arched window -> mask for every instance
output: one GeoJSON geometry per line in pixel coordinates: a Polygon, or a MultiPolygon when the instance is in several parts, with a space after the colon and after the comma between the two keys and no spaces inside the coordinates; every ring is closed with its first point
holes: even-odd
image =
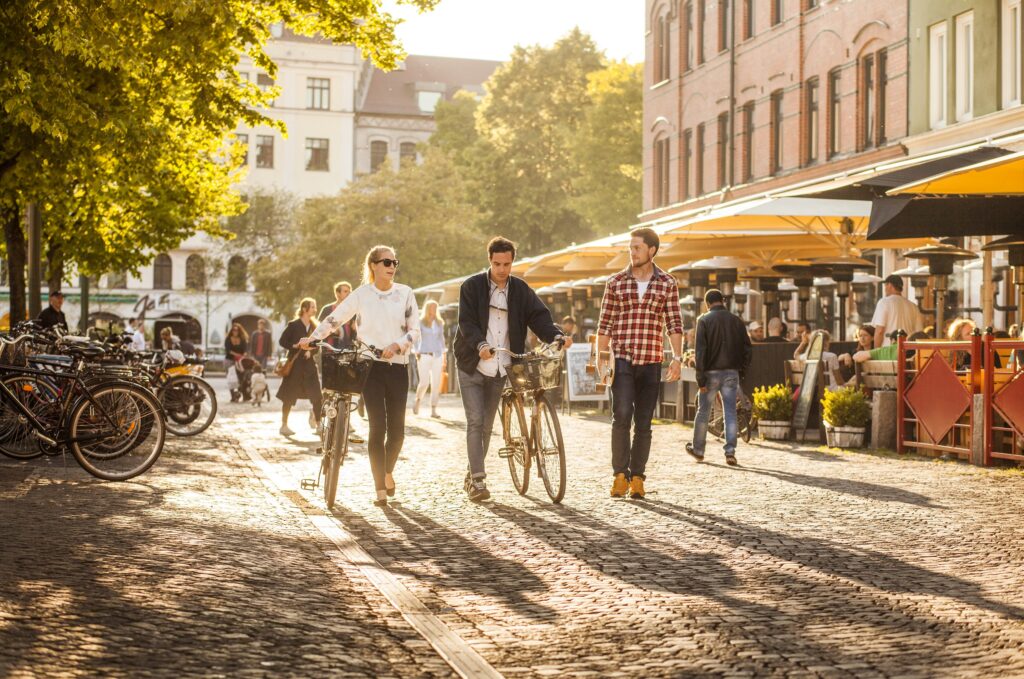
{"type": "Polygon", "coordinates": [[[186,261],[186,287],[193,289],[200,290],[206,288],[206,271],[205,262],[202,256],[198,254],[191,254],[186,261]]]}
{"type": "Polygon", "coordinates": [[[172,289],[172,261],[168,254],[160,254],[155,258],[153,266],[153,289],[161,289],[168,290],[172,289]]]}
{"type": "Polygon", "coordinates": [[[416,143],[412,142],[402,142],[400,145],[400,163],[404,163],[407,161],[416,162],[417,156],[416,143]]]}
{"type": "Polygon", "coordinates": [[[372,141],[370,146],[371,154],[371,172],[377,172],[387,159],[388,155],[388,141],[372,141]]]}
{"type": "Polygon", "coordinates": [[[245,258],[239,255],[230,257],[227,268],[227,285],[229,291],[245,291],[247,286],[247,262],[245,258]]]}

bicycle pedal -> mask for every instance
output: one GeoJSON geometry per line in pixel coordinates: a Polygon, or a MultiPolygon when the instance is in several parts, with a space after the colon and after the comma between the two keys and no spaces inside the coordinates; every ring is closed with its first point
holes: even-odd
{"type": "Polygon", "coordinates": [[[300,480],[300,485],[301,489],[306,490],[316,490],[319,484],[316,480],[309,478],[304,478],[300,480]]]}
{"type": "Polygon", "coordinates": [[[499,458],[506,459],[513,456],[514,449],[510,447],[504,447],[499,449],[498,454],[499,458]]]}

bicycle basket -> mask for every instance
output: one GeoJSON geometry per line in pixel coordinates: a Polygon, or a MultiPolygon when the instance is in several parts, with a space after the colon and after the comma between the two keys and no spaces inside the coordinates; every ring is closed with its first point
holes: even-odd
{"type": "Polygon", "coordinates": [[[335,356],[328,354],[323,355],[322,370],[322,388],[350,394],[360,394],[366,382],[373,363],[373,358],[352,353],[346,353],[335,356]]]}
{"type": "Polygon", "coordinates": [[[512,363],[508,367],[509,379],[513,389],[518,392],[526,392],[535,391],[540,389],[551,390],[559,388],[561,381],[562,360],[560,356],[531,358],[512,363]]]}

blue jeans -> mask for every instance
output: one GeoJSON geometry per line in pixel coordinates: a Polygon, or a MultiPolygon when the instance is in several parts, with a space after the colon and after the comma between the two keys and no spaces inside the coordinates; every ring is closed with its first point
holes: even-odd
{"type": "Polygon", "coordinates": [[[651,423],[659,395],[661,372],[661,364],[633,365],[628,359],[616,358],[611,397],[612,416],[612,454],[613,474],[623,473],[628,479],[635,475],[645,479],[645,469],[649,456],[651,444],[651,423]],[[633,427],[632,444],[630,438],[631,423],[633,427]]]}
{"type": "Polygon", "coordinates": [[[499,406],[505,378],[500,376],[488,377],[475,370],[471,374],[459,369],[458,374],[461,394],[467,421],[467,448],[470,472],[473,478],[481,479],[486,477],[485,460],[492,433],[495,416],[499,406]]]}
{"type": "Polygon", "coordinates": [[[712,370],[705,373],[707,378],[706,391],[699,394],[698,407],[694,425],[693,448],[696,454],[702,456],[705,452],[708,423],[716,394],[721,392],[722,396],[726,436],[725,455],[735,454],[738,433],[736,409],[739,384],[739,376],[737,370],[712,370]]]}

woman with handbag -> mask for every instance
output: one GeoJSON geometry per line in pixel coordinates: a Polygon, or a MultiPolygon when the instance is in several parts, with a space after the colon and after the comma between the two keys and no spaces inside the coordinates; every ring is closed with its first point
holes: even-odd
{"type": "Polygon", "coordinates": [[[283,378],[276,397],[282,401],[282,425],[279,433],[287,438],[295,434],[288,426],[289,413],[299,399],[309,399],[313,406],[313,416],[318,426],[322,407],[322,394],[316,365],[313,357],[314,352],[306,347],[300,347],[300,343],[317,325],[314,319],[317,312],[316,300],[307,297],[302,300],[294,318],[285,328],[279,340],[280,346],[288,350],[288,361],[274,371],[283,378]]]}
{"type": "Polygon", "coordinates": [[[392,474],[403,444],[406,406],[409,387],[408,365],[410,353],[420,338],[419,313],[415,297],[409,286],[393,282],[399,263],[393,248],[379,244],[368,252],[364,264],[363,284],[335,308],[300,346],[308,347],[310,342],[325,338],[358,314],[361,320],[359,330],[361,341],[382,350],[380,357],[375,360],[363,391],[363,397],[369,420],[368,451],[376,493],[375,505],[386,506],[388,497],[395,495],[395,484],[392,474]]]}

